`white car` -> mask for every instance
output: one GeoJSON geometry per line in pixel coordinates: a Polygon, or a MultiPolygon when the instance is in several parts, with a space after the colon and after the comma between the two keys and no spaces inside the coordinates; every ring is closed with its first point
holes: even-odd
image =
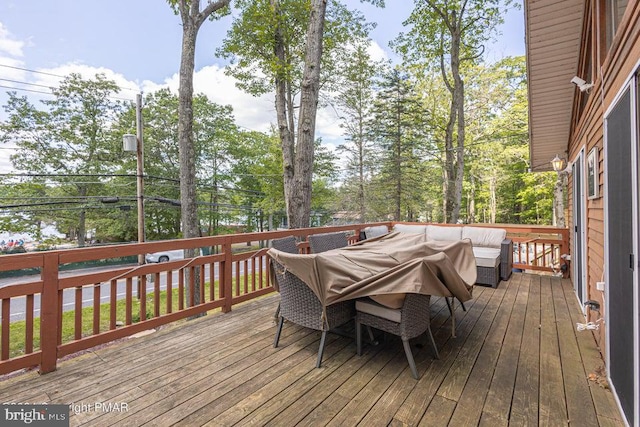
{"type": "Polygon", "coordinates": [[[147,254],[145,258],[147,263],[158,263],[184,259],[184,250],[170,250],[168,251],[161,251],[149,254],[147,254]]]}

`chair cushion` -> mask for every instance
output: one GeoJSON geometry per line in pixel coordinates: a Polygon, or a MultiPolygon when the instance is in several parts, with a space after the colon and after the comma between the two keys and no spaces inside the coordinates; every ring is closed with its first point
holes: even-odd
{"type": "Polygon", "coordinates": [[[462,239],[462,227],[456,226],[446,226],[428,225],[426,232],[427,240],[446,241],[458,241],[462,239]]]}
{"type": "Polygon", "coordinates": [[[356,310],[358,311],[389,320],[393,322],[400,323],[401,321],[401,309],[392,309],[384,306],[376,302],[369,298],[364,298],[356,301],[356,310]]]}
{"type": "Polygon", "coordinates": [[[506,237],[506,229],[500,229],[476,227],[465,226],[462,230],[462,238],[468,238],[471,240],[474,247],[478,246],[492,248],[500,248],[503,241],[506,237]]]}
{"type": "Polygon", "coordinates": [[[374,300],[374,301],[386,307],[393,309],[399,309],[403,306],[405,298],[405,293],[397,293],[393,294],[373,295],[369,297],[374,300]]]}
{"type": "Polygon", "coordinates": [[[426,225],[406,224],[394,224],[393,231],[411,234],[425,234],[427,227],[426,225]]]}
{"type": "Polygon", "coordinates": [[[476,260],[476,265],[479,267],[487,267],[491,268],[495,267],[500,264],[500,260],[501,252],[499,248],[495,248],[479,247],[474,246],[472,249],[476,260]]]}
{"type": "Polygon", "coordinates": [[[373,226],[364,228],[365,238],[369,238],[376,237],[388,234],[389,232],[388,227],[384,225],[379,225],[381,226],[373,226]]]}

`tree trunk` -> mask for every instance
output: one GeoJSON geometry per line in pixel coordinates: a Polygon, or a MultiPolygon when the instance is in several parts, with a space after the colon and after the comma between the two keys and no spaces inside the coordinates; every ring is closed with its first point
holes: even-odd
{"type": "Polygon", "coordinates": [[[475,209],[475,194],[476,190],[475,185],[475,177],[472,173],[470,176],[470,181],[471,181],[470,185],[471,187],[469,195],[469,201],[468,222],[471,223],[475,223],[476,221],[475,214],[476,216],[475,209]]]}
{"type": "Polygon", "coordinates": [[[460,73],[460,54],[461,32],[458,21],[456,21],[454,12],[453,17],[453,21],[456,25],[451,35],[451,57],[450,61],[453,80],[454,84],[452,109],[456,109],[457,133],[457,140],[455,166],[454,189],[452,193],[452,205],[450,222],[454,223],[458,222],[462,197],[462,187],[464,172],[464,150],[465,128],[464,99],[464,85],[460,73]]]}
{"type": "MultiPolygon", "coordinates": [[[[295,172],[294,159],[295,161],[295,143],[292,124],[289,119],[292,118],[293,108],[293,104],[290,91],[287,86],[287,78],[284,71],[286,68],[286,55],[284,42],[281,25],[281,20],[278,16],[275,34],[274,53],[278,61],[279,67],[279,71],[275,78],[275,92],[276,90],[275,102],[278,130],[282,150],[285,208],[291,225],[291,192],[293,187],[295,172]]],[[[280,15],[280,4],[279,0],[271,0],[271,4],[276,15],[280,15]]]]}
{"type": "Polygon", "coordinates": [[[295,152],[295,171],[292,188],[289,192],[290,228],[299,228],[308,227],[311,211],[311,198],[316,116],[319,91],[320,69],[320,62],[322,54],[322,45],[326,6],[326,0],[312,0],[311,5],[309,25],[306,40],[305,65],[301,87],[301,101],[299,117],[297,144],[295,152]]]}
{"type": "MultiPolygon", "coordinates": [[[[200,0],[179,0],[178,5],[182,21],[183,33],[180,69],[179,96],[178,116],[179,115],[178,129],[180,172],[180,191],[182,232],[183,238],[190,238],[199,237],[200,233],[197,211],[197,202],[195,160],[196,156],[193,139],[193,76],[195,64],[195,50],[197,33],[203,22],[216,11],[228,5],[231,0],[219,0],[215,2],[209,2],[201,12],[200,9],[200,0]]],[[[200,290],[199,269],[194,269],[194,278],[190,277],[190,269],[185,269],[187,282],[192,279],[195,285],[194,292],[194,305],[200,304],[200,290]]],[[[192,257],[198,255],[199,249],[189,249],[185,251],[185,257],[192,257]]],[[[189,286],[185,286],[187,297],[187,304],[189,304],[189,286]]]]}
{"type": "Polygon", "coordinates": [[[497,198],[496,194],[497,186],[497,178],[494,174],[490,178],[490,223],[494,224],[496,220],[497,208],[497,198]]]}
{"type": "Polygon", "coordinates": [[[365,204],[364,179],[364,155],[363,144],[364,146],[363,138],[362,119],[359,124],[360,129],[359,134],[358,141],[358,165],[359,169],[358,182],[358,203],[360,215],[360,222],[364,224],[366,215],[365,204]]]}
{"type": "Polygon", "coordinates": [[[566,179],[567,173],[563,172],[559,172],[558,174],[556,183],[554,189],[553,209],[554,217],[554,225],[562,228],[566,227],[564,199],[565,198],[564,189],[566,185],[565,181],[566,179]]]}

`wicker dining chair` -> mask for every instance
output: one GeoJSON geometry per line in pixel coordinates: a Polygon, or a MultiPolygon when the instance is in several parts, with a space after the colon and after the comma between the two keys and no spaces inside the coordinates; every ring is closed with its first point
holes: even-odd
{"type": "MultiPolygon", "coordinates": [[[[285,252],[289,253],[298,254],[299,250],[297,246],[296,240],[294,236],[288,236],[283,238],[277,239],[273,239],[271,242],[271,246],[275,249],[285,252]]],[[[279,302],[274,318],[278,319],[280,311],[280,304],[279,302]]]]}
{"type": "Polygon", "coordinates": [[[326,320],[322,320],[323,307],[319,300],[306,284],[276,261],[271,260],[281,297],[279,319],[278,325],[274,342],[274,347],[278,346],[280,336],[285,319],[291,322],[307,328],[318,330],[322,332],[318,353],[316,367],[321,366],[327,332],[352,320],[355,315],[355,301],[349,300],[333,304],[326,307],[326,320]]]}
{"type": "Polygon", "coordinates": [[[314,253],[319,253],[334,249],[345,247],[348,245],[347,237],[344,232],[333,232],[331,233],[326,233],[311,235],[309,235],[308,239],[311,250],[314,253]]]}
{"type": "Polygon", "coordinates": [[[362,337],[361,326],[366,325],[401,337],[406,355],[413,377],[418,380],[417,370],[409,342],[410,339],[417,337],[426,332],[436,358],[440,358],[430,326],[430,296],[416,293],[407,293],[403,305],[400,309],[392,309],[384,306],[370,299],[357,300],[356,305],[356,334],[357,354],[362,355],[362,337]]]}
{"type": "Polygon", "coordinates": [[[273,239],[271,242],[271,246],[275,249],[285,252],[289,253],[298,254],[299,250],[297,246],[295,236],[288,236],[278,239],[273,239]]]}

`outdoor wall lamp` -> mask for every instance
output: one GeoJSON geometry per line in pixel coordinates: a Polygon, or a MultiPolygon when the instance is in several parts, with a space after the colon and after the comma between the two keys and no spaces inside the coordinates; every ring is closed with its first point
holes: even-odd
{"type": "Polygon", "coordinates": [[[564,166],[564,160],[561,158],[556,154],[556,155],[551,161],[552,166],[554,171],[559,172],[563,170],[564,166]]]}

